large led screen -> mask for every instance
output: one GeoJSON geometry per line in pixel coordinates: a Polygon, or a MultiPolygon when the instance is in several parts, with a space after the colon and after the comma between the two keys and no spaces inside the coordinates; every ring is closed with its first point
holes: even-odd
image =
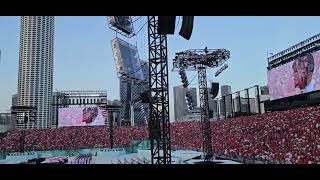
{"type": "Polygon", "coordinates": [[[315,91],[320,89],[320,51],[316,51],[316,52],[308,54],[302,57],[296,59],[288,63],[275,68],[268,71],[268,86],[271,100],[297,95],[310,92],[315,91]]]}
{"type": "Polygon", "coordinates": [[[112,40],[112,46],[116,68],[118,75],[118,77],[124,78],[124,77],[141,80],[144,80],[144,78],[140,60],[139,57],[137,47],[122,40],[118,38],[116,38],[112,40]]]}
{"type": "Polygon", "coordinates": [[[83,107],[81,108],[59,108],[58,117],[58,127],[80,126],[91,126],[104,125],[105,119],[103,116],[102,111],[99,107],[83,107]]]}

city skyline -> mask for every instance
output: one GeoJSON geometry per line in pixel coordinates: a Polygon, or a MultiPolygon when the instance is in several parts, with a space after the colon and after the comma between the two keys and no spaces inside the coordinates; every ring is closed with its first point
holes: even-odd
{"type": "MultiPolygon", "coordinates": [[[[221,85],[226,84],[231,85],[234,92],[256,84],[261,85],[267,85],[267,52],[276,53],[289,47],[294,44],[314,35],[318,33],[317,29],[320,27],[319,17],[196,17],[193,33],[190,41],[187,41],[177,35],[168,35],[168,50],[169,70],[172,66],[172,61],[175,52],[179,52],[187,49],[210,48],[224,48],[230,50],[231,54],[231,58],[227,61],[229,68],[223,72],[216,78],[214,78],[214,73],[217,69],[208,71],[208,80],[218,81],[221,85]]],[[[119,87],[113,82],[118,82],[110,42],[115,37],[115,33],[107,27],[106,17],[68,17],[58,16],[55,20],[55,33],[54,72],[53,89],[107,89],[109,100],[119,99],[119,87]]],[[[0,90],[0,112],[4,112],[11,107],[11,96],[17,91],[18,75],[20,17],[16,17],[0,17],[0,48],[2,52],[0,67],[0,82],[3,86],[0,90]]],[[[147,30],[145,26],[137,36],[128,40],[134,44],[137,44],[141,59],[147,59],[147,30]]],[[[169,72],[170,102],[173,102],[173,87],[180,84],[180,79],[177,72],[169,72]]],[[[146,19],[145,16],[138,21],[137,27],[141,27],[146,19]]],[[[196,72],[187,72],[189,80],[194,76],[196,72]]],[[[170,108],[171,120],[173,119],[173,107],[171,104],[170,108]]],[[[198,83],[196,77],[192,84],[198,83]]]]}

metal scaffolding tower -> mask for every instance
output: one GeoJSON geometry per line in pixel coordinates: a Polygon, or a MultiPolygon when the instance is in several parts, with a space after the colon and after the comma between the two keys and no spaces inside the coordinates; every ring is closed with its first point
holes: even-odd
{"type": "Polygon", "coordinates": [[[224,49],[210,49],[204,48],[206,49],[197,49],[189,50],[177,53],[175,58],[173,61],[173,69],[178,71],[182,69],[193,71],[198,71],[199,91],[200,98],[201,120],[202,127],[203,145],[203,152],[206,163],[207,162],[211,161],[213,156],[212,150],[211,135],[211,130],[209,118],[209,111],[208,94],[207,85],[206,68],[213,68],[221,66],[226,60],[230,58],[230,52],[224,49]]]}
{"type": "Polygon", "coordinates": [[[170,130],[169,109],[169,96],[168,73],[167,44],[167,35],[160,35],[158,32],[158,20],[157,16],[148,16],[148,33],[149,55],[149,96],[151,100],[149,104],[150,108],[149,133],[151,144],[151,162],[154,164],[171,164],[170,130]]]}

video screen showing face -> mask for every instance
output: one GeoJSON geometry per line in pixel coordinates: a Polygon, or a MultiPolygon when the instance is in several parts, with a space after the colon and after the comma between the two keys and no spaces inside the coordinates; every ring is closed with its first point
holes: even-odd
{"type": "Polygon", "coordinates": [[[286,97],[315,91],[320,89],[320,69],[319,71],[320,63],[320,53],[318,50],[317,52],[308,54],[306,56],[300,57],[295,60],[283,65],[268,71],[268,84],[270,95],[271,100],[282,98],[286,97]]]}
{"type": "Polygon", "coordinates": [[[77,126],[89,126],[104,125],[105,120],[99,107],[85,107],[81,108],[61,108],[59,109],[58,122],[58,127],[77,126]]]}
{"type": "Polygon", "coordinates": [[[83,111],[82,118],[82,122],[84,122],[88,124],[91,123],[97,118],[98,114],[98,108],[96,107],[91,107],[87,108],[84,108],[83,111]]]}

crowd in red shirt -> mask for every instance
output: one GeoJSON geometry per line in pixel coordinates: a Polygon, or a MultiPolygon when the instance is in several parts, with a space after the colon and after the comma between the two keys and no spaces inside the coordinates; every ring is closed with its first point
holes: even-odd
{"type": "MultiPolygon", "coordinates": [[[[238,117],[223,120],[211,121],[212,135],[212,144],[214,153],[220,155],[244,158],[248,160],[261,160],[273,163],[320,163],[320,106],[316,106],[269,113],[259,115],[238,117]]],[[[24,131],[13,130],[7,132],[1,136],[0,143],[0,152],[16,152],[21,151],[22,146],[25,151],[58,150],[69,149],[96,148],[103,148],[110,147],[109,130],[107,126],[97,126],[95,127],[71,127],[52,129],[35,129],[24,131]]],[[[171,149],[201,150],[202,142],[201,124],[198,120],[193,122],[180,122],[171,124],[171,149]]],[[[128,147],[132,140],[137,140],[148,139],[148,128],[144,126],[121,126],[119,127],[114,127],[114,147],[128,147]]]]}
{"type": "MultiPolygon", "coordinates": [[[[26,151],[58,150],[71,149],[96,148],[101,148],[110,147],[110,135],[108,126],[96,126],[94,127],[69,127],[53,129],[33,129],[25,131],[12,130],[5,133],[0,140],[0,152],[17,152],[23,149],[26,151]]],[[[114,132],[113,139],[115,147],[125,147],[129,146],[132,140],[138,140],[147,139],[148,135],[148,129],[143,126],[122,126],[114,128],[114,132]]]]}
{"type": "MultiPolygon", "coordinates": [[[[212,134],[212,144],[214,153],[220,155],[244,158],[248,160],[261,160],[273,163],[320,163],[320,106],[315,107],[310,107],[295,109],[252,116],[245,116],[211,122],[212,134]]],[[[173,129],[171,136],[173,149],[186,149],[197,150],[201,149],[202,144],[201,131],[201,124],[198,122],[187,122],[185,123],[175,123],[171,126],[173,129]]]]}

